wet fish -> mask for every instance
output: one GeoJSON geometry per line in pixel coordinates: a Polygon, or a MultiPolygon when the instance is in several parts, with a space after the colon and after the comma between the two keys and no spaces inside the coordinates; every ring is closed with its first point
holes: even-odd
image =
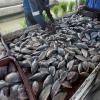
{"type": "Polygon", "coordinates": [[[31,69],[31,73],[34,74],[37,72],[38,68],[38,61],[35,59],[32,63],[31,69]]]}
{"type": "Polygon", "coordinates": [[[83,49],[88,49],[88,46],[84,43],[77,43],[75,44],[78,48],[83,49]]]}
{"type": "Polygon", "coordinates": [[[40,81],[41,81],[45,79],[48,74],[47,72],[40,72],[35,74],[28,79],[33,80],[37,81],[35,80],[40,81]]]}
{"type": "Polygon", "coordinates": [[[54,76],[56,72],[56,68],[54,66],[50,66],[49,69],[49,73],[53,76],[54,76]]]}
{"type": "Polygon", "coordinates": [[[67,80],[71,82],[69,83],[72,83],[76,81],[77,81],[78,77],[78,73],[73,71],[69,72],[67,76],[67,80]]]}
{"type": "Polygon", "coordinates": [[[85,61],[88,60],[84,57],[80,55],[75,55],[76,58],[81,61],[85,61]]]}
{"type": "Polygon", "coordinates": [[[71,60],[71,61],[67,63],[67,66],[68,70],[71,70],[73,66],[75,61],[73,60],[71,60]]]}
{"type": "Polygon", "coordinates": [[[0,89],[2,89],[2,88],[7,86],[8,84],[6,81],[2,80],[0,80],[0,89]]]}
{"type": "Polygon", "coordinates": [[[57,50],[59,55],[64,56],[65,56],[65,52],[63,48],[58,48],[57,50]]]}
{"type": "Polygon", "coordinates": [[[68,60],[69,54],[68,52],[65,56],[65,60],[68,60]]]}
{"type": "Polygon", "coordinates": [[[40,100],[48,100],[48,98],[50,94],[51,88],[53,86],[49,85],[45,87],[40,94],[39,99],[40,100]]]}
{"type": "Polygon", "coordinates": [[[54,54],[55,54],[57,50],[53,48],[49,48],[49,50],[47,52],[46,57],[50,57],[54,54]]]}
{"type": "Polygon", "coordinates": [[[48,85],[52,84],[53,82],[53,77],[50,75],[48,75],[44,81],[43,84],[43,88],[47,86],[48,85]]]}
{"type": "Polygon", "coordinates": [[[62,82],[67,78],[68,72],[69,71],[61,71],[60,78],[60,82],[62,82]]]}
{"type": "Polygon", "coordinates": [[[57,68],[60,69],[60,68],[64,68],[66,63],[65,64],[65,60],[64,60],[59,63],[57,68]]]}
{"type": "Polygon", "coordinates": [[[9,73],[5,78],[5,81],[12,84],[17,82],[21,81],[21,79],[18,73],[16,72],[11,72],[13,73],[9,73]]]}
{"type": "Polygon", "coordinates": [[[36,51],[40,51],[47,48],[48,46],[49,45],[45,44],[40,46],[36,49],[36,51]]]}
{"type": "Polygon", "coordinates": [[[38,95],[40,88],[40,86],[38,82],[36,81],[34,81],[32,85],[33,93],[34,91],[35,95],[38,95]]]}
{"type": "Polygon", "coordinates": [[[53,98],[60,90],[61,85],[59,80],[56,80],[53,85],[52,87],[51,94],[53,98]]]}
{"type": "Polygon", "coordinates": [[[88,54],[87,50],[83,49],[81,49],[81,51],[84,57],[87,57],[88,55],[88,54]]]}
{"type": "MultiPolygon", "coordinates": [[[[67,93],[66,89],[71,87],[71,83],[77,82],[78,78],[78,77],[82,77],[86,78],[99,62],[100,58],[99,56],[100,54],[99,48],[100,46],[100,35],[99,22],[88,17],[77,15],[73,15],[69,17],[66,16],[60,19],[56,20],[56,32],[50,32],[41,30],[40,27],[37,26],[31,29],[27,29],[21,37],[13,40],[9,43],[8,44],[12,53],[18,60],[18,61],[22,63],[27,60],[30,62],[29,65],[26,63],[23,64],[24,67],[22,67],[25,72],[25,73],[29,74],[28,77],[30,77],[31,81],[35,87],[33,87],[38,89],[38,83],[40,86],[40,90],[41,91],[37,92],[37,97],[43,100],[47,99],[60,100],[66,99],[65,94],[64,96],[63,88],[67,93]],[[48,86],[51,85],[52,83],[51,90],[50,88],[44,89],[48,86]],[[42,91],[46,91],[45,95],[42,91]],[[31,65],[31,67],[28,66],[31,65]]],[[[21,93],[21,99],[25,99],[21,93]]],[[[0,46],[3,51],[4,51],[3,47],[0,46]]],[[[10,72],[12,71],[7,71],[10,72]]]]}
{"type": "Polygon", "coordinates": [[[72,88],[72,85],[69,83],[71,82],[65,81],[61,84],[64,88],[72,88]]]}
{"type": "Polygon", "coordinates": [[[47,51],[43,51],[43,53],[42,51],[38,58],[39,62],[40,61],[46,58],[47,51]]]}
{"type": "Polygon", "coordinates": [[[2,66],[4,67],[0,67],[0,79],[4,78],[7,74],[7,68],[9,67],[6,66],[2,66]]]}
{"type": "Polygon", "coordinates": [[[18,88],[18,99],[21,100],[27,100],[28,98],[27,94],[26,93],[25,89],[21,84],[18,88]]]}
{"type": "Polygon", "coordinates": [[[100,55],[95,55],[94,57],[93,55],[92,62],[98,62],[100,59],[100,55]]]}
{"type": "Polygon", "coordinates": [[[7,96],[4,95],[3,91],[1,91],[0,94],[0,99],[3,100],[9,100],[7,96]]]}
{"type": "Polygon", "coordinates": [[[54,96],[52,100],[65,100],[66,96],[67,96],[67,92],[61,92],[59,93],[55,96],[54,96]]]}

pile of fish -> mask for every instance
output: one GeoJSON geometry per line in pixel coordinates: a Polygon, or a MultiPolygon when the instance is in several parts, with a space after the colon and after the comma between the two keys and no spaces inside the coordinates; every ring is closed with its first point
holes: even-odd
{"type": "Polygon", "coordinates": [[[0,59],[6,56],[6,52],[2,43],[0,41],[0,59]]]}
{"type": "MultiPolygon", "coordinates": [[[[95,19],[90,18],[88,17],[84,17],[80,15],[77,15],[73,14],[73,15],[65,17],[62,18],[55,21],[56,32],[52,32],[44,31],[42,30],[38,27],[32,31],[28,31],[28,30],[23,33],[21,37],[15,39],[10,43],[8,44],[10,49],[12,53],[16,57],[19,62],[19,63],[29,79],[31,81],[34,92],[36,96],[37,100],[65,100],[69,95],[69,90],[74,90],[72,89],[76,86],[72,84],[74,84],[78,82],[76,81],[80,81],[80,77],[82,78],[86,78],[97,65],[99,63],[100,59],[100,22],[95,19]]],[[[14,89],[17,88],[16,84],[14,88],[14,89]]],[[[22,99],[25,100],[27,99],[22,99]]]]}
{"type": "Polygon", "coordinates": [[[28,98],[28,97],[25,90],[23,86],[23,84],[19,83],[18,83],[21,79],[19,74],[14,66],[14,64],[13,63],[9,63],[8,65],[0,67],[0,100],[27,100],[28,98]]]}

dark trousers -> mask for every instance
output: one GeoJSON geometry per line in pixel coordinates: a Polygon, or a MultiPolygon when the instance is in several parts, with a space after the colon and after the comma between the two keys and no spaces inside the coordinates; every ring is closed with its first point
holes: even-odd
{"type": "Polygon", "coordinates": [[[25,13],[25,16],[27,27],[31,26],[36,24],[35,20],[33,18],[32,13],[25,13]]]}

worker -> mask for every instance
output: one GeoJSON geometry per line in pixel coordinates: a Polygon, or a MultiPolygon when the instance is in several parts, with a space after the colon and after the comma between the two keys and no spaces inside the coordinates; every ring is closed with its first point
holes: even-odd
{"type": "Polygon", "coordinates": [[[53,21],[54,23],[54,20],[51,13],[50,12],[49,4],[49,0],[23,0],[23,5],[25,14],[26,22],[27,26],[30,26],[36,24],[38,24],[42,27],[43,31],[46,27],[50,27],[49,26],[45,21],[42,14],[43,10],[45,10],[48,16],[52,23],[53,21]]]}
{"type": "Polygon", "coordinates": [[[94,17],[98,17],[100,20],[100,0],[86,0],[86,5],[81,5],[79,8],[79,9],[78,13],[83,12],[81,11],[85,10],[89,11],[94,12],[94,17]]]}

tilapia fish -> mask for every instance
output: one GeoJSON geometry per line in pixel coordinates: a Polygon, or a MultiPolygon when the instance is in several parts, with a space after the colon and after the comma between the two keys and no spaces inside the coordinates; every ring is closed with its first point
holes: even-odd
{"type": "MultiPolygon", "coordinates": [[[[84,17],[80,15],[74,15],[73,13],[73,15],[61,18],[57,20],[55,20],[55,24],[56,32],[50,32],[41,30],[39,26],[35,27],[34,30],[26,30],[22,36],[11,41],[12,42],[7,44],[9,45],[11,51],[16,57],[20,63],[21,66],[24,71],[32,84],[33,91],[35,92],[37,100],[66,100],[66,97],[69,97],[69,92],[66,90],[71,89],[73,89],[74,85],[72,85],[78,82],[80,77],[82,78],[87,77],[100,61],[100,22],[95,19],[93,20],[89,17],[84,17]]],[[[9,74],[6,73],[6,69],[0,69],[0,71],[4,74],[0,75],[1,79],[5,75],[6,75],[5,80],[0,82],[0,86],[2,88],[5,84],[6,86],[6,82],[11,83],[21,80],[15,70],[9,71],[9,74]]]]}

